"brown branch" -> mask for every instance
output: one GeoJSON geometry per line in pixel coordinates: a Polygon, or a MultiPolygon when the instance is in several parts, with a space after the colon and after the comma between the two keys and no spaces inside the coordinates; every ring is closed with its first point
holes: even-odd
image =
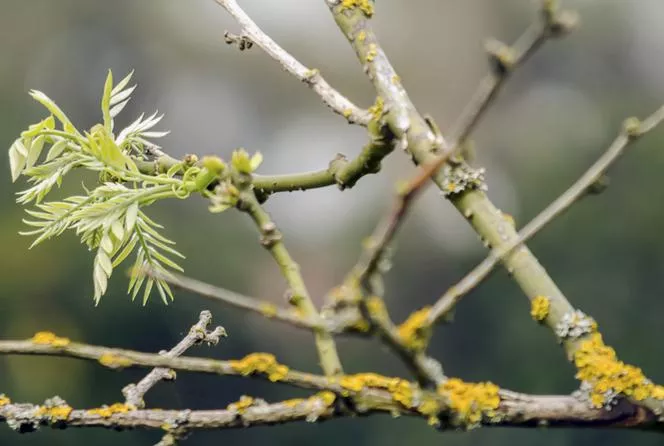
{"type": "Polygon", "coordinates": [[[510,242],[491,251],[487,257],[454,286],[450,287],[436,303],[429,314],[429,323],[433,324],[445,317],[465,295],[487,278],[495,266],[529,240],[549,223],[586,195],[591,187],[598,182],[607,171],[621,156],[629,145],[653,129],[664,120],[664,106],[656,111],[642,122],[635,118],[626,120],[621,132],[600,158],[569,188],[531,221],[510,242]]]}
{"type": "MultiPolygon", "coordinates": [[[[216,345],[222,336],[227,336],[223,327],[219,326],[212,331],[208,331],[207,328],[212,320],[212,316],[209,311],[205,310],[200,313],[198,322],[192,326],[186,336],[174,347],[169,351],[162,354],[166,357],[177,357],[183,355],[188,349],[197,344],[204,343],[216,345]]],[[[145,403],[143,399],[146,393],[161,380],[172,379],[174,374],[170,369],[164,368],[155,368],[136,384],[129,384],[121,390],[126,399],[126,404],[134,407],[141,408],[145,407],[145,403]]]]}
{"type": "Polygon", "coordinates": [[[335,112],[347,119],[349,123],[355,123],[367,126],[372,117],[366,110],[362,110],[327,83],[318,70],[308,68],[298,61],[261,30],[258,26],[242,9],[235,0],[216,0],[239,24],[242,28],[243,36],[258,46],[281,65],[283,69],[307,85],[320,96],[324,103],[335,112]]]}
{"type": "Polygon", "coordinates": [[[279,363],[270,354],[251,354],[240,360],[223,361],[204,358],[182,358],[76,343],[49,333],[39,333],[31,339],[23,341],[0,341],[0,353],[65,357],[94,360],[107,367],[118,369],[132,367],[159,367],[221,375],[252,377],[291,384],[298,387],[323,391],[307,399],[293,400],[266,406],[259,402],[248,404],[246,399],[231,405],[224,411],[199,411],[139,410],[126,404],[117,404],[89,410],[73,410],[61,399],[56,397],[46,401],[45,405],[13,404],[5,395],[0,395],[0,421],[6,421],[14,430],[29,431],[40,425],[127,428],[137,427],[166,428],[168,432],[184,432],[194,429],[214,429],[277,423],[305,419],[310,420],[360,413],[385,412],[424,417],[442,429],[464,427],[477,423],[488,426],[518,426],[529,427],[542,425],[635,427],[647,429],[662,429],[662,423],[652,413],[625,400],[608,410],[592,409],[587,402],[571,396],[535,396],[499,389],[493,385],[465,383],[455,378],[455,386],[444,385],[433,391],[421,390],[416,384],[397,378],[386,377],[373,373],[343,376],[332,378],[291,370],[279,363]],[[335,394],[351,399],[353,404],[333,405],[335,394]],[[441,419],[458,420],[450,424],[439,424],[441,419]]]}
{"type": "MultiPolygon", "coordinates": [[[[85,428],[98,427],[113,429],[151,429],[174,432],[176,439],[181,432],[243,428],[303,421],[323,421],[351,416],[387,413],[426,418],[421,414],[398,407],[385,395],[377,393],[354,411],[340,410],[338,405],[330,404],[328,395],[315,394],[311,397],[269,404],[258,400],[253,400],[250,406],[238,409],[231,404],[228,409],[204,410],[171,410],[167,409],[129,410],[121,405],[88,409],[73,409],[64,403],[50,411],[42,405],[12,403],[0,405],[0,422],[5,422],[13,429],[19,432],[32,432],[42,425],[58,429],[69,427],[85,428]]],[[[506,391],[494,419],[482,422],[482,426],[489,427],[553,428],[560,427],[610,427],[662,431],[662,425],[649,412],[625,402],[609,411],[591,409],[583,403],[570,396],[543,396],[515,394],[506,391]]],[[[451,425],[440,425],[438,430],[456,429],[451,425]]]]}

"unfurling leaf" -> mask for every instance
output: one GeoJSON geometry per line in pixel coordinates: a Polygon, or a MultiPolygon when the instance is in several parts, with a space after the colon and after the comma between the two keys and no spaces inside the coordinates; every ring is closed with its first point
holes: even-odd
{"type": "Polygon", "coordinates": [[[17,203],[25,205],[33,203],[35,208],[26,210],[29,216],[24,222],[30,228],[21,234],[35,237],[32,247],[69,229],[74,230],[84,245],[95,252],[93,267],[94,300],[97,305],[105,293],[113,270],[134,252],[136,259],[128,291],[134,299],[140,291],[145,303],[154,287],[165,302],[173,298],[172,291],[164,280],[147,277],[140,271],[155,271],[162,279],[172,270],[183,271],[173,258],[183,257],[173,246],[173,242],[159,233],[163,227],[144,215],[142,208],[164,198],[182,198],[192,192],[189,184],[201,168],[190,166],[185,169],[183,164],[170,174],[150,176],[140,173],[132,156],[144,160],[144,147],[154,146],[149,139],[165,136],[169,132],[152,129],[163,117],[155,113],[147,117],[143,114],[115,137],[113,131],[114,119],[126,105],[136,87],[129,85],[133,72],[124,77],[117,85],[113,86],[113,74],[109,69],[101,99],[102,123],[94,125],[89,131],[79,131],[60,108],[44,93],[34,90],[29,93],[51,113],[43,120],[29,126],[11,146],[8,153],[12,182],[25,175],[30,186],[18,193],[17,203]],[[96,187],[88,188],[84,186],[85,195],[75,195],[56,201],[43,201],[55,185],[60,186],[64,178],[71,170],[82,169],[97,173],[100,179],[96,187]]]}

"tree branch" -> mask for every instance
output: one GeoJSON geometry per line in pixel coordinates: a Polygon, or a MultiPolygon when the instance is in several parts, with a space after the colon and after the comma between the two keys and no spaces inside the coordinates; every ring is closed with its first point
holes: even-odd
{"type": "Polygon", "coordinates": [[[309,69],[298,61],[261,30],[258,26],[241,8],[235,0],[216,0],[241,26],[243,34],[247,37],[281,65],[283,69],[307,85],[320,96],[324,103],[335,112],[347,119],[349,123],[356,123],[367,127],[371,117],[368,112],[359,108],[328,84],[317,69],[309,69]]]}
{"type": "MultiPolygon", "coordinates": [[[[166,357],[177,357],[182,355],[192,346],[202,343],[206,343],[216,345],[219,341],[221,336],[227,336],[223,327],[219,326],[212,331],[206,331],[212,320],[212,316],[209,311],[205,310],[200,313],[198,322],[192,326],[186,336],[171,350],[162,354],[166,357]]],[[[126,404],[134,407],[141,408],[145,407],[145,403],[143,399],[146,393],[161,380],[174,378],[172,370],[165,368],[155,368],[136,384],[130,384],[123,388],[122,392],[126,399],[126,404]]]]}
{"type": "MultiPolygon", "coordinates": [[[[291,257],[282,240],[282,235],[268,213],[261,207],[252,190],[243,190],[238,205],[239,209],[249,214],[256,224],[261,234],[261,243],[270,253],[278,265],[289,286],[289,302],[306,317],[314,319],[319,318],[318,312],[312,301],[300,272],[300,267],[291,257]]],[[[343,370],[337,351],[334,339],[326,327],[315,327],[314,332],[318,352],[322,368],[327,376],[333,376],[341,374],[343,370]]]]}
{"type": "MultiPolygon", "coordinates": [[[[42,425],[54,428],[75,427],[83,428],[98,427],[113,429],[152,429],[178,433],[199,430],[244,428],[301,421],[316,422],[358,415],[366,416],[381,413],[399,414],[424,418],[422,414],[399,407],[383,394],[377,392],[365,401],[364,405],[356,407],[356,411],[341,410],[338,405],[329,404],[330,396],[323,391],[308,398],[289,400],[270,404],[250,398],[248,407],[230,403],[227,409],[205,410],[172,410],[166,409],[130,410],[121,405],[87,409],[73,409],[64,403],[52,409],[41,405],[18,403],[7,403],[0,406],[0,420],[19,432],[32,432],[42,425]]],[[[506,391],[494,420],[483,422],[482,426],[489,427],[553,428],[562,427],[610,427],[662,431],[662,425],[648,412],[637,406],[622,404],[610,411],[591,409],[585,404],[570,396],[543,396],[515,394],[506,391]]],[[[452,425],[440,425],[439,430],[444,431],[456,428],[452,425]]]]}
{"type": "MultiPolygon", "coordinates": [[[[387,128],[379,124],[377,119],[368,125],[369,141],[363,148],[358,156],[349,160],[342,154],[338,154],[329,164],[327,169],[289,174],[273,175],[252,174],[252,184],[257,193],[262,199],[274,193],[283,192],[300,191],[337,185],[341,190],[353,187],[359,179],[366,175],[379,173],[383,159],[392,152],[394,147],[387,128]]],[[[140,159],[134,158],[134,162],[142,173],[150,175],[164,173],[178,165],[184,163],[198,162],[198,157],[194,155],[187,155],[183,161],[170,156],[157,147],[150,147],[145,150],[145,156],[149,159],[140,159]]]]}
{"type": "Polygon", "coordinates": [[[311,317],[306,317],[291,309],[286,309],[276,305],[271,302],[247,296],[175,273],[164,274],[151,270],[146,270],[145,274],[149,277],[165,281],[174,287],[191,292],[203,297],[229,304],[238,308],[258,313],[267,318],[283,322],[296,327],[312,330],[324,328],[332,333],[344,333],[362,320],[362,316],[356,311],[347,311],[336,314],[333,318],[311,317]]]}
{"type": "Polygon", "coordinates": [[[491,71],[483,78],[471,99],[462,112],[451,132],[452,139],[458,145],[463,145],[480,120],[491,105],[510,74],[519,66],[526,62],[548,39],[562,36],[568,33],[576,26],[578,19],[576,13],[569,11],[556,12],[554,2],[543,2],[542,19],[532,24],[517,40],[510,48],[496,40],[490,40],[487,44],[486,49],[490,57],[491,71]]]}
{"type": "Polygon", "coordinates": [[[534,218],[510,242],[492,250],[488,256],[455,285],[449,288],[434,305],[429,315],[429,323],[433,324],[445,317],[465,295],[487,278],[495,266],[536,234],[548,224],[563,213],[576,202],[583,198],[608,170],[621,156],[629,145],[653,129],[664,120],[664,106],[656,111],[642,122],[635,118],[626,120],[621,132],[604,153],[575,183],[534,218]]]}

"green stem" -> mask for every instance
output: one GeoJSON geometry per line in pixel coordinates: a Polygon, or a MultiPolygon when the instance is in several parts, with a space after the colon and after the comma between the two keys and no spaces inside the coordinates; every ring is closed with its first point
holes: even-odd
{"type": "MultiPolygon", "coordinates": [[[[238,205],[239,209],[249,214],[256,224],[261,234],[261,243],[270,253],[278,265],[290,289],[289,301],[303,316],[318,320],[319,314],[311,299],[301,274],[299,265],[293,259],[283,243],[282,235],[269,215],[260,205],[253,191],[246,189],[242,191],[238,205]]],[[[336,376],[343,373],[341,364],[333,337],[325,327],[315,327],[314,331],[315,339],[321,365],[327,376],[336,376]]]]}
{"type": "MultiPolygon", "coordinates": [[[[377,121],[372,121],[369,125],[369,135],[370,139],[357,157],[349,161],[344,156],[340,154],[330,162],[328,168],[316,171],[278,175],[260,175],[256,174],[252,176],[252,183],[259,196],[266,196],[272,193],[298,191],[326,187],[337,184],[342,189],[353,187],[359,179],[368,174],[373,174],[380,171],[382,160],[394,150],[389,129],[385,126],[380,126],[377,121]]],[[[141,173],[145,175],[154,175],[165,172],[182,161],[164,154],[151,161],[133,158],[135,163],[141,173]]]]}

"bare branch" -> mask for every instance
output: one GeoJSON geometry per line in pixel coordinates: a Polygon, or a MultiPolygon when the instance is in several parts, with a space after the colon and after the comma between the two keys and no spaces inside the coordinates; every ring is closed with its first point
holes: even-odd
{"type": "MultiPolygon", "coordinates": [[[[121,405],[115,405],[104,408],[74,409],[66,405],[60,406],[61,412],[49,411],[45,406],[21,403],[10,403],[0,406],[0,419],[19,432],[32,432],[42,425],[54,428],[73,427],[83,428],[100,427],[117,430],[137,428],[163,430],[179,432],[184,431],[243,428],[303,421],[314,422],[351,416],[387,413],[427,418],[415,411],[405,410],[392,402],[388,394],[376,392],[355,412],[340,410],[335,404],[328,404],[331,398],[323,392],[305,398],[269,404],[258,400],[253,400],[249,406],[239,410],[231,404],[227,409],[205,410],[171,410],[165,409],[129,410],[121,405]]],[[[503,427],[507,426],[527,428],[546,426],[550,428],[563,427],[606,427],[648,430],[662,430],[662,425],[651,414],[638,407],[625,403],[608,411],[593,409],[571,396],[542,396],[517,394],[512,392],[502,392],[500,406],[494,419],[484,421],[482,425],[488,427],[503,427]]],[[[457,428],[452,425],[440,425],[439,430],[444,431],[457,428]]]]}
{"type": "Polygon", "coordinates": [[[449,288],[434,305],[429,315],[429,322],[433,324],[446,316],[451,311],[461,298],[482,282],[499,262],[508,256],[576,202],[585,196],[590,188],[600,180],[613,163],[617,161],[629,145],[643,135],[652,130],[664,120],[664,106],[640,123],[635,117],[626,120],[622,131],[604,153],[576,182],[530,222],[509,242],[491,251],[487,257],[455,285],[449,288]]]}
{"type": "Polygon", "coordinates": [[[165,368],[192,372],[232,376],[244,376],[251,375],[290,384],[302,388],[324,390],[339,390],[339,388],[332,386],[327,378],[322,376],[291,370],[276,361],[273,355],[265,353],[253,353],[239,360],[226,361],[196,357],[169,357],[164,355],[72,342],[66,338],[53,337],[51,343],[40,343],[46,333],[39,333],[30,340],[0,341],[0,354],[13,354],[67,357],[97,361],[102,365],[112,369],[139,368],[165,368]],[[266,366],[261,370],[254,368],[260,364],[266,366]]]}
{"type": "MultiPolygon", "coordinates": [[[[289,287],[289,302],[306,317],[315,319],[320,317],[312,301],[300,271],[300,267],[291,256],[282,240],[283,236],[269,215],[259,204],[253,190],[244,189],[237,206],[241,210],[249,214],[259,230],[261,235],[261,243],[270,253],[279,267],[289,287]]],[[[315,327],[314,333],[321,366],[327,376],[334,376],[343,373],[335,342],[333,337],[326,327],[315,327]]]]}
{"type": "MultiPolygon", "coordinates": [[[[207,328],[212,320],[212,316],[209,311],[205,310],[200,313],[198,322],[193,325],[185,337],[173,348],[169,351],[162,354],[166,357],[177,357],[182,355],[192,346],[202,343],[206,343],[216,345],[222,336],[227,336],[223,327],[219,326],[212,331],[208,331],[207,328]]],[[[152,387],[162,380],[169,379],[173,379],[174,375],[173,371],[166,368],[155,368],[136,384],[130,384],[123,388],[122,392],[126,399],[126,404],[134,407],[141,408],[145,407],[144,396],[152,387]]]]}
{"type": "Polygon", "coordinates": [[[261,30],[258,26],[242,9],[235,0],[214,0],[220,5],[237,21],[242,28],[243,35],[247,37],[281,65],[287,72],[306,84],[321,97],[324,103],[335,112],[345,118],[351,123],[355,123],[367,126],[371,118],[370,114],[365,110],[360,109],[327,83],[318,70],[308,68],[298,61],[261,30]]]}
{"type": "Polygon", "coordinates": [[[338,313],[331,318],[311,317],[306,317],[295,311],[278,306],[268,301],[247,296],[175,273],[170,273],[166,275],[150,270],[146,270],[145,274],[150,277],[158,278],[165,281],[174,287],[194,293],[200,296],[234,306],[238,308],[258,313],[267,318],[283,322],[296,327],[312,330],[321,328],[325,328],[332,333],[344,333],[362,320],[362,316],[358,312],[348,311],[338,313]]]}
{"type": "Polygon", "coordinates": [[[491,71],[482,80],[471,99],[462,112],[451,132],[452,139],[458,145],[463,145],[499,92],[505,82],[514,69],[526,62],[549,38],[555,38],[567,34],[576,26],[578,19],[577,15],[571,11],[564,11],[560,12],[552,10],[553,5],[544,3],[541,20],[531,25],[517,40],[510,48],[495,40],[490,40],[487,44],[487,51],[490,57],[491,71]]]}
{"type": "MultiPolygon", "coordinates": [[[[381,276],[384,271],[381,265],[389,265],[388,251],[414,199],[428,181],[431,175],[444,164],[453,151],[449,149],[428,164],[398,191],[392,209],[379,223],[365,245],[362,255],[345,280],[346,288],[352,288],[353,284],[358,284],[366,290],[371,299],[379,299],[383,308],[382,293],[381,276]]],[[[367,318],[378,331],[382,338],[401,358],[413,372],[422,385],[437,386],[443,382],[444,376],[440,362],[409,346],[400,336],[397,328],[391,320],[386,310],[377,314],[363,301],[360,305],[367,318]]]]}

